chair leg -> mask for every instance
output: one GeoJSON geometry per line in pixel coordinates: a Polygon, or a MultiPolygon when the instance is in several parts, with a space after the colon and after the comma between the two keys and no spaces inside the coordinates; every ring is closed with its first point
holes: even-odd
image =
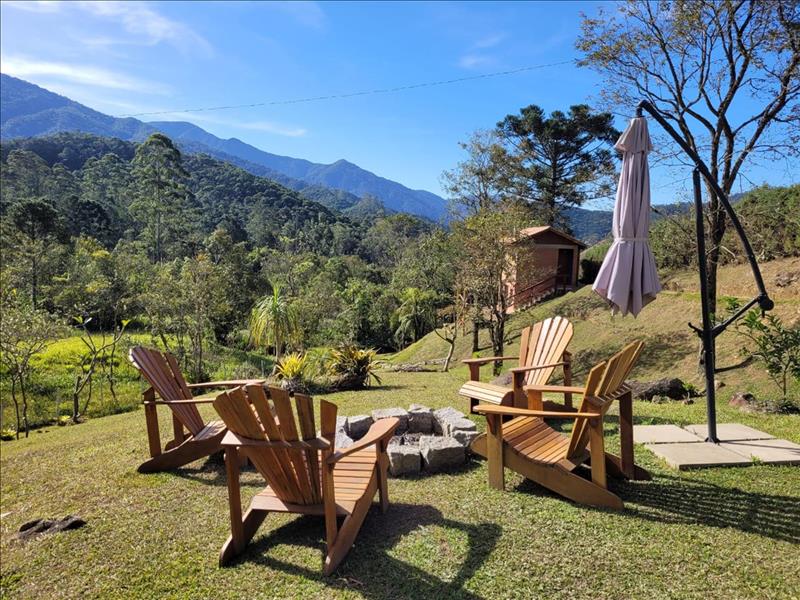
{"type": "MultiPolygon", "coordinates": [[[[242,520],[242,537],[243,541],[242,550],[252,538],[268,514],[268,511],[249,509],[242,520]]],[[[219,559],[219,565],[223,566],[236,556],[241,553],[241,550],[237,551],[233,536],[229,536],[221,549],[219,559]]]]}
{"type": "Polygon", "coordinates": [[[504,469],[503,450],[502,427],[502,420],[500,415],[492,414],[487,414],[486,453],[487,457],[489,485],[495,489],[504,490],[504,469]]]}
{"type": "Polygon", "coordinates": [[[388,487],[388,478],[387,474],[389,462],[386,452],[387,441],[381,441],[378,448],[379,452],[378,461],[376,465],[377,473],[377,481],[380,505],[383,513],[387,511],[389,506],[388,487]]]}
{"type": "Polygon", "coordinates": [[[607,488],[606,467],[603,432],[603,420],[598,418],[589,420],[590,440],[591,474],[592,482],[604,488],[607,488]]]}
{"type": "Polygon", "coordinates": [[[358,500],[351,514],[347,516],[335,536],[332,543],[328,544],[324,567],[324,575],[332,574],[350,550],[368,512],[376,489],[376,483],[372,482],[371,493],[369,487],[367,493],[358,500]]]}

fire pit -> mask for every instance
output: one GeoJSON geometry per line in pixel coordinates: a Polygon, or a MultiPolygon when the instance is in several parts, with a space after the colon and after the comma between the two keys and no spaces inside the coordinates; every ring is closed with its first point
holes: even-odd
{"type": "Polygon", "coordinates": [[[440,472],[457,467],[464,463],[469,445],[478,434],[475,424],[459,411],[451,407],[435,410],[414,403],[409,409],[393,408],[376,410],[370,415],[361,415],[340,418],[337,424],[337,447],[347,447],[365,435],[372,423],[383,418],[395,417],[399,419],[399,424],[387,450],[390,463],[390,475],[395,476],[425,472],[440,472]]]}

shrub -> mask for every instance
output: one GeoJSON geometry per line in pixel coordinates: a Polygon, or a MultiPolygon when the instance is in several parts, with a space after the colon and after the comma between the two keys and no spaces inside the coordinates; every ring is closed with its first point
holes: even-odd
{"type": "Polygon", "coordinates": [[[277,377],[281,382],[282,387],[292,392],[297,391],[307,391],[306,381],[309,363],[308,364],[307,356],[296,351],[281,358],[276,365],[275,369],[275,373],[277,377]]]}
{"type": "Polygon", "coordinates": [[[346,345],[331,351],[329,373],[333,377],[335,386],[339,389],[359,389],[370,385],[373,380],[380,385],[381,381],[377,374],[376,350],[370,349],[360,349],[353,345],[346,345]]]}

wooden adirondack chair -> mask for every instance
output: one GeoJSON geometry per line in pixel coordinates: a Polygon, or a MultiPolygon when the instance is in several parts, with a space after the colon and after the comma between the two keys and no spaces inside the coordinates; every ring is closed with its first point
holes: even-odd
{"type": "MultiPolygon", "coordinates": [[[[475,358],[461,361],[469,366],[470,380],[460,390],[459,394],[470,399],[470,412],[474,413],[475,404],[489,402],[501,405],[508,405],[524,408],[528,405],[523,387],[527,385],[543,385],[547,383],[557,367],[563,368],[564,386],[571,386],[571,355],[566,349],[573,336],[573,324],[559,315],[536,323],[522,330],[519,356],[475,358]],[[480,367],[488,363],[519,359],[519,366],[511,369],[512,379],[512,388],[508,388],[480,382],[480,367]]],[[[564,395],[566,409],[572,409],[572,394],[568,393],[564,395]]],[[[565,408],[560,405],[553,408],[565,408]]]]}
{"type": "Polygon", "coordinates": [[[221,566],[241,553],[269,512],[321,515],[325,518],[327,551],[324,563],[325,575],[331,574],[347,554],[364,520],[377,490],[383,512],[388,508],[387,477],[388,464],[387,445],[399,421],[395,418],[382,419],[373,424],[365,436],[350,447],[340,450],[334,449],[337,406],[324,400],[320,404],[321,432],[317,437],[312,399],[299,393],[294,396],[294,410],[288,393],[280,388],[269,388],[269,399],[262,385],[250,385],[220,394],[213,405],[229,428],[222,442],[225,454],[231,525],[231,535],[222,547],[219,560],[221,566]],[[246,456],[268,482],[268,486],[254,497],[247,512],[242,516],[239,476],[240,455],[246,456]],[[337,517],[344,517],[342,524],[338,525],[337,517]]]}
{"type": "Polygon", "coordinates": [[[526,385],[531,407],[526,409],[488,404],[477,405],[474,411],[487,417],[487,432],[474,440],[471,446],[472,450],[488,459],[489,484],[498,489],[504,488],[504,467],[508,467],[541,485],[578,503],[619,509],[623,508],[623,501],[607,488],[607,473],[632,479],[650,479],[649,473],[633,463],[632,418],[631,411],[632,399],[630,390],[624,383],[643,347],[643,343],[637,340],[609,359],[597,365],[590,371],[585,387],[526,385]],[[614,399],[620,401],[621,459],[604,451],[603,418],[614,399]],[[581,393],[583,397],[578,412],[561,412],[540,410],[542,392],[581,393]],[[563,435],[544,422],[546,418],[573,419],[574,425],[570,436],[563,435]],[[588,460],[591,466],[591,479],[583,478],[577,471],[588,460]],[[505,416],[516,417],[504,423],[505,416]]]}
{"type": "Polygon", "coordinates": [[[197,408],[198,404],[214,402],[214,398],[193,397],[192,389],[234,387],[250,383],[263,383],[263,380],[234,380],[187,384],[173,355],[142,347],[133,347],[129,353],[129,359],[151,387],[143,392],[143,401],[145,412],[150,458],[137,468],[140,473],[149,473],[173,469],[221,450],[220,443],[227,429],[221,421],[204,422],[197,408]],[[160,438],[157,409],[158,405],[168,406],[172,413],[174,439],[168,442],[162,450],[160,438]]]}

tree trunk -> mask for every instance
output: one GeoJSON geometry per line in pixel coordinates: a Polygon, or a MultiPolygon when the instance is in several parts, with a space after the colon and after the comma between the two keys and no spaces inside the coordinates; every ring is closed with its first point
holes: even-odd
{"type": "Polygon", "coordinates": [[[451,360],[454,353],[455,341],[455,337],[447,340],[449,344],[449,349],[443,367],[442,372],[448,372],[451,360]]]}
{"type": "Polygon", "coordinates": [[[22,419],[24,426],[26,439],[29,435],[29,426],[27,414],[27,398],[24,381],[24,377],[21,377],[19,382],[20,386],[20,390],[22,397],[22,419]]]}
{"type": "Polygon", "coordinates": [[[478,352],[480,348],[479,345],[479,335],[480,327],[477,319],[473,321],[472,338],[472,352],[473,354],[478,352]]]}
{"type": "Polygon", "coordinates": [[[16,396],[16,377],[12,374],[11,381],[11,395],[13,403],[14,403],[16,420],[16,439],[19,440],[19,433],[21,428],[20,413],[19,404],[18,400],[16,396]]]}
{"type": "MultiPolygon", "coordinates": [[[[492,327],[492,340],[493,352],[495,356],[502,356],[504,351],[504,333],[505,317],[497,318],[492,327]]],[[[502,363],[501,361],[495,361],[493,364],[493,374],[496,376],[500,374],[502,363]]]]}

